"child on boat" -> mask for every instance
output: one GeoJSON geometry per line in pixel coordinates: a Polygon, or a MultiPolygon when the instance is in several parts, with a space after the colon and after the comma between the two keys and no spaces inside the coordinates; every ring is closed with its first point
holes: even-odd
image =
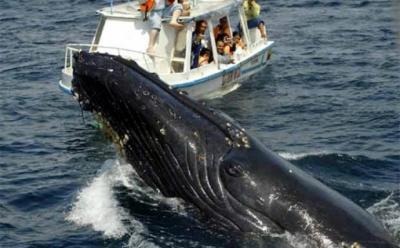
{"type": "Polygon", "coordinates": [[[241,48],[241,49],[245,49],[246,48],[246,44],[243,41],[239,32],[235,31],[234,33],[233,31],[233,43],[236,47],[236,49],[241,48]]]}
{"type": "Polygon", "coordinates": [[[247,24],[249,29],[255,28],[256,27],[260,30],[261,36],[262,38],[267,39],[267,35],[266,33],[264,21],[259,18],[260,14],[260,9],[261,9],[259,4],[257,4],[256,0],[245,0],[243,3],[243,7],[247,20],[247,24]]]}
{"type": "Polygon", "coordinates": [[[178,28],[183,28],[184,26],[177,21],[183,12],[183,8],[182,4],[175,2],[175,0],[154,0],[154,5],[152,9],[148,18],[150,22],[151,28],[149,35],[149,42],[147,50],[147,54],[155,54],[155,45],[157,37],[161,29],[162,18],[171,17],[171,20],[169,24],[173,27],[178,28]]]}
{"type": "Polygon", "coordinates": [[[205,48],[203,48],[200,52],[198,64],[199,67],[204,65],[209,64],[211,55],[211,51],[209,49],[205,48]]]}
{"type": "Polygon", "coordinates": [[[235,31],[234,33],[233,31],[233,45],[232,45],[234,48],[233,57],[235,62],[236,62],[240,61],[245,54],[245,51],[246,45],[243,41],[239,32],[235,31]]]}

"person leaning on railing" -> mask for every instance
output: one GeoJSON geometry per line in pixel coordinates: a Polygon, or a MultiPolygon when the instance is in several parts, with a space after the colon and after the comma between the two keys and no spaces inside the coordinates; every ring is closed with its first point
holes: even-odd
{"type": "Polygon", "coordinates": [[[266,33],[264,21],[260,19],[260,13],[261,9],[260,5],[255,1],[257,0],[245,0],[243,3],[243,7],[247,20],[247,24],[249,29],[255,28],[256,27],[260,30],[261,36],[262,38],[267,39],[267,35],[266,33]]]}

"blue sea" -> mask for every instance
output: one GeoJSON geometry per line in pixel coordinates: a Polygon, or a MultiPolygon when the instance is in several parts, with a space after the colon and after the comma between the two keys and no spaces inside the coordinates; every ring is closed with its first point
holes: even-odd
{"type": "MultiPolygon", "coordinates": [[[[283,247],[282,242],[297,247],[314,247],[309,242],[290,236],[270,238],[271,242],[260,246],[256,238],[236,237],[209,227],[194,208],[178,199],[167,199],[138,180],[131,166],[120,157],[113,146],[92,123],[91,115],[82,112],[76,101],[60,91],[57,84],[64,61],[65,43],[90,43],[99,18],[94,11],[107,5],[106,1],[0,0],[0,247],[283,247]]],[[[328,0],[260,1],[270,38],[276,42],[269,67],[243,84],[237,91],[223,97],[207,101],[209,105],[223,110],[274,151],[360,205],[379,219],[400,243],[400,19],[400,0],[352,0],[346,1],[328,0]]]]}

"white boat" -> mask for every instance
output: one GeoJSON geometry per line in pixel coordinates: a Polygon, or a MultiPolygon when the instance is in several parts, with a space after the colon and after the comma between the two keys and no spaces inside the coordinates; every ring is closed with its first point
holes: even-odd
{"type": "Polygon", "coordinates": [[[107,53],[136,61],[142,67],[147,71],[157,73],[161,79],[171,87],[185,91],[194,98],[211,98],[223,95],[237,89],[245,79],[265,68],[269,61],[273,42],[262,38],[258,28],[248,29],[246,17],[243,9],[241,0],[200,0],[191,2],[190,16],[180,17],[180,22],[185,25],[183,29],[178,29],[171,27],[168,19],[163,19],[162,26],[157,42],[155,55],[150,55],[146,53],[149,39],[150,21],[143,21],[143,14],[138,11],[140,1],[133,1],[104,8],[97,11],[100,16],[100,20],[95,34],[91,44],[67,44],[65,58],[65,65],[62,71],[62,78],[59,83],[60,88],[69,94],[73,94],[71,89],[73,53],[83,50],[95,53],[107,53]],[[192,35],[196,21],[204,20],[209,24],[205,35],[209,37],[209,45],[213,57],[217,58],[217,49],[213,29],[219,23],[219,19],[227,16],[231,34],[240,22],[242,38],[246,47],[239,56],[235,56],[235,63],[225,64],[219,63],[216,58],[208,64],[195,68],[191,68],[192,50],[192,35]]]}

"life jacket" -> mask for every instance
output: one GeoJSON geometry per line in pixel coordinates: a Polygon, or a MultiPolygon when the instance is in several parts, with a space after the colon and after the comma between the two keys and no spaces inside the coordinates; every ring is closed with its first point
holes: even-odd
{"type": "MultiPolygon", "coordinates": [[[[146,13],[150,11],[154,8],[155,4],[155,0],[146,0],[146,2],[142,3],[140,6],[140,11],[146,13]]],[[[168,5],[172,4],[176,0],[167,0],[168,5]]]]}
{"type": "Polygon", "coordinates": [[[145,13],[146,14],[154,8],[155,2],[154,0],[145,0],[147,1],[141,4],[140,5],[140,11],[145,13]]]}

